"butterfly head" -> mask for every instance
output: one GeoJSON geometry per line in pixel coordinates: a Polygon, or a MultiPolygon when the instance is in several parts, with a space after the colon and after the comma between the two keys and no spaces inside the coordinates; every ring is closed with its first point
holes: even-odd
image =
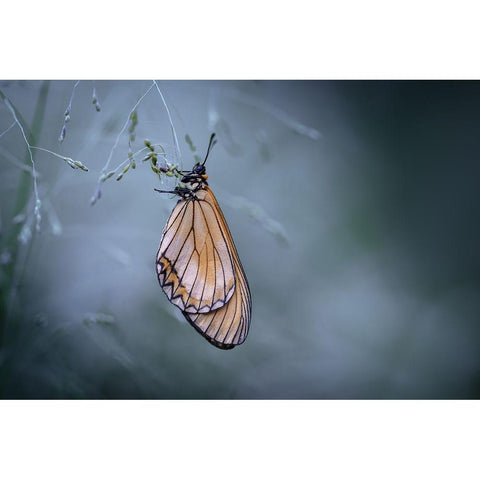
{"type": "Polygon", "coordinates": [[[206,168],[204,164],[197,163],[193,168],[191,173],[198,175],[204,175],[206,171],[206,168]]]}
{"type": "Polygon", "coordinates": [[[206,175],[206,169],[205,164],[208,158],[210,152],[216,141],[215,137],[215,133],[212,133],[206,155],[203,163],[198,162],[194,166],[190,172],[185,175],[182,179],[182,183],[197,184],[207,184],[208,175],[206,175]]]}
{"type": "Polygon", "coordinates": [[[173,191],[169,191],[154,189],[160,193],[173,193],[178,195],[185,199],[195,197],[194,193],[200,189],[204,188],[209,184],[207,183],[208,177],[205,165],[207,159],[212,148],[216,144],[215,133],[212,133],[206,155],[203,163],[198,162],[195,164],[190,172],[184,171],[180,173],[185,173],[181,179],[180,185],[177,185],[173,191]]]}

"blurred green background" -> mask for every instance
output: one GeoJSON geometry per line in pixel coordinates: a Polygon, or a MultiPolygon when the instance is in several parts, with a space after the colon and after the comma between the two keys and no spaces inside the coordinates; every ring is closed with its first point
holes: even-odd
{"type": "MultiPolygon", "coordinates": [[[[1,81],[0,123],[1,307],[0,394],[2,398],[338,399],[351,398],[480,398],[480,257],[479,253],[480,187],[480,83],[460,81],[158,81],[178,136],[183,169],[195,164],[194,155],[204,156],[210,133],[216,131],[219,140],[206,165],[211,185],[227,218],[252,290],[253,310],[251,330],[246,343],[230,351],[220,351],[201,338],[168,301],[156,281],[155,256],[165,222],[176,200],[152,190],[175,185],[172,181],[161,183],[145,162],[116,182],[114,176],[102,184],[102,196],[95,206],[89,205],[102,169],[135,103],[153,84],[149,81],[82,81],[76,86],[64,142],[58,140],[75,81],[1,81]],[[7,102],[17,111],[33,144],[84,163],[90,171],[73,170],[58,157],[33,149],[41,204],[40,232],[36,232],[31,164],[20,129],[15,123],[7,102]],[[94,87],[102,110],[96,111],[91,99],[94,87]],[[188,133],[197,150],[193,153],[184,138],[188,133]]],[[[138,118],[132,150],[140,150],[146,137],[174,154],[170,123],[159,93],[153,87],[136,109],[138,118]]],[[[129,138],[127,130],[120,135],[109,167],[115,167],[127,158],[129,138]]]]}

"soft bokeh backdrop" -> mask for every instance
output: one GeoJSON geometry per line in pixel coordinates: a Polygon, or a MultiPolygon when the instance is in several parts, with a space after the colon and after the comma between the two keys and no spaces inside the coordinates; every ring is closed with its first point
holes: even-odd
{"type": "MultiPolygon", "coordinates": [[[[479,82],[440,82],[158,81],[177,133],[183,168],[191,167],[195,160],[184,135],[188,134],[202,157],[212,130],[220,139],[206,165],[211,185],[227,218],[249,280],[253,299],[252,327],[246,343],[230,351],[220,351],[202,339],[167,300],[156,280],[154,262],[163,227],[176,200],[153,191],[162,185],[146,163],[140,162],[117,183],[114,176],[102,184],[102,198],[93,206],[89,205],[102,169],[118,138],[109,167],[115,167],[128,157],[128,132],[120,133],[134,105],[152,86],[152,81],[81,81],[75,89],[64,142],[58,140],[75,81],[2,81],[0,111],[1,318],[0,395],[4,398],[177,398],[181,399],[472,398],[480,397],[480,257],[479,253],[480,187],[479,82]],[[84,163],[90,171],[73,170],[61,159],[41,150],[32,150],[38,175],[41,227],[36,233],[31,165],[24,140],[8,104],[34,137],[30,143],[84,163]],[[97,112],[91,98],[94,87],[101,109],[97,112]]],[[[147,138],[174,153],[171,125],[159,92],[153,87],[139,104],[133,151],[140,149],[147,138]]]]}

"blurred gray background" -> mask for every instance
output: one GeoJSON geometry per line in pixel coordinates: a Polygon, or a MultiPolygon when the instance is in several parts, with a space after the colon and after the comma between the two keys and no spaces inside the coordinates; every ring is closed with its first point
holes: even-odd
{"type": "MultiPolygon", "coordinates": [[[[99,175],[133,106],[153,83],[149,81],[81,81],[76,88],[64,142],[57,142],[75,81],[1,81],[0,89],[36,136],[32,144],[81,161],[90,171],[72,170],[62,159],[34,149],[42,218],[40,232],[36,232],[31,167],[22,135],[12,116],[4,101],[0,103],[1,291],[0,395],[4,398],[139,398],[212,399],[479,398],[480,386],[479,128],[480,82],[354,81],[158,81],[178,136],[183,169],[196,163],[184,136],[188,133],[202,158],[213,130],[219,139],[207,163],[210,184],[226,216],[250,284],[253,303],[252,325],[246,343],[228,352],[214,348],[187,324],[159,287],[155,272],[155,256],[165,222],[176,200],[152,189],[173,187],[174,181],[160,183],[147,163],[140,162],[119,181],[113,177],[102,184],[102,199],[90,206],[99,175]],[[91,97],[94,86],[102,109],[96,113],[91,97]]],[[[141,149],[145,137],[174,153],[169,119],[159,94],[153,87],[140,104],[133,151],[141,149]]],[[[128,157],[128,132],[119,136],[110,167],[115,167],[128,157]]]]}

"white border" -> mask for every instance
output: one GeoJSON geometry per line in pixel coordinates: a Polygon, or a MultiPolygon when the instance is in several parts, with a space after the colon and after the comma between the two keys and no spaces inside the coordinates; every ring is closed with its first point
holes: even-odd
{"type": "Polygon", "coordinates": [[[7,472],[4,478],[84,479],[89,478],[239,478],[333,478],[426,479],[473,478],[478,469],[478,433],[480,426],[479,403],[473,401],[143,401],[2,401],[0,405],[2,472],[7,472]]]}
{"type": "Polygon", "coordinates": [[[138,0],[133,3],[111,3],[88,0],[66,5],[64,1],[56,0],[35,1],[27,0],[20,2],[9,2],[1,8],[3,22],[0,34],[2,49],[1,78],[30,79],[62,79],[66,78],[125,79],[159,78],[164,79],[377,79],[459,78],[475,79],[480,77],[478,57],[479,33],[475,1],[458,0],[454,3],[412,0],[388,2],[377,0],[354,1],[338,0],[334,2],[300,0],[289,2],[247,0],[237,3],[210,0],[169,2],[138,0]]]}

